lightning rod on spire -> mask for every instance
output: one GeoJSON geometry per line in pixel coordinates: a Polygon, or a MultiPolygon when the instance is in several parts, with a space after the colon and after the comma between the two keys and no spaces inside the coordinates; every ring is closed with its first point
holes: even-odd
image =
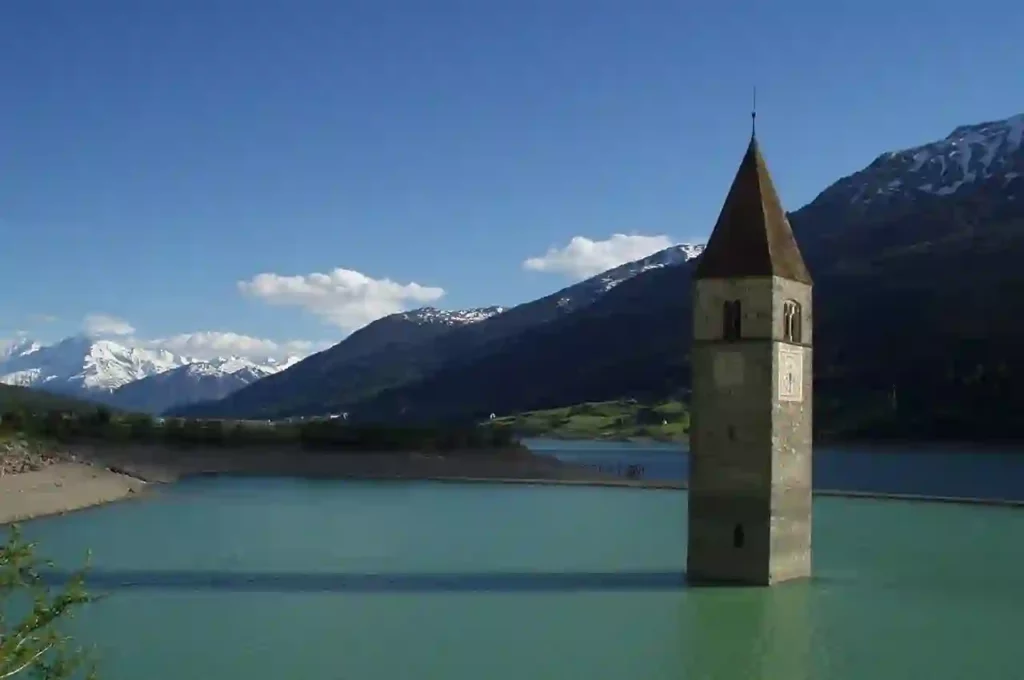
{"type": "Polygon", "coordinates": [[[753,87],[752,106],[751,114],[752,124],[752,137],[756,136],[756,86],[753,87]]]}

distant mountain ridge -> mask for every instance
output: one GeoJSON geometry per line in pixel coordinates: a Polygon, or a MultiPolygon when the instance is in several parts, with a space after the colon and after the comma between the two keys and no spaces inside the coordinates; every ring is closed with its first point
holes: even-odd
{"type": "Polygon", "coordinates": [[[464,362],[490,350],[525,330],[586,308],[620,284],[642,273],[678,264],[696,258],[703,249],[702,245],[680,244],[633,262],[627,263],[562,289],[543,298],[510,308],[490,307],[485,314],[477,310],[442,313],[430,308],[390,315],[368,325],[333,347],[311,356],[289,369],[232,394],[219,402],[198,404],[172,411],[179,414],[230,417],[243,413],[254,417],[335,412],[349,404],[387,388],[428,374],[447,362],[464,362]],[[458,321],[441,327],[435,325],[424,328],[420,321],[437,316],[458,321]],[[279,399],[288,404],[277,408],[274,404],[279,399]]]}
{"type": "Polygon", "coordinates": [[[1003,120],[959,126],[944,139],[903,150],[881,154],[863,171],[836,183],[830,190],[852,193],[851,202],[869,202],[878,196],[922,192],[939,196],[952,195],[977,183],[995,177],[1007,183],[1024,173],[1024,113],[1003,120]]]}
{"type": "Polygon", "coordinates": [[[192,362],[164,372],[154,374],[124,385],[113,392],[107,401],[113,405],[128,409],[159,414],[171,408],[211,399],[219,399],[261,379],[285,369],[300,360],[297,356],[281,362],[269,360],[261,365],[237,356],[192,362]]]}
{"type": "MultiPolygon", "coordinates": [[[[1024,161],[1017,131],[1021,115],[1005,121],[958,128],[950,140],[900,153],[884,154],[869,167],[828,187],[812,202],[789,216],[815,281],[816,409],[821,436],[876,436],[980,438],[1020,437],[1014,394],[1024,378],[1024,298],[1008,294],[1024,287],[1024,179],[1018,171],[1024,161]],[[937,153],[964,138],[976,145],[982,133],[991,133],[989,148],[997,149],[970,181],[947,176],[951,190],[884,197],[868,205],[853,200],[897,176],[896,168],[929,147],[937,153]]],[[[484,418],[491,411],[499,414],[626,397],[660,398],[684,394],[689,382],[690,301],[692,262],[642,274],[623,284],[585,312],[523,334],[504,351],[464,365],[450,365],[421,380],[401,385],[349,407],[353,417],[375,420],[484,418]]]]}
{"type": "Polygon", "coordinates": [[[95,338],[84,335],[75,335],[48,346],[30,340],[22,341],[8,348],[0,362],[0,383],[41,388],[66,394],[110,393],[122,386],[139,379],[184,365],[189,361],[166,350],[129,347],[111,340],[95,338]]]}
{"type": "MultiPolygon", "coordinates": [[[[864,169],[834,183],[789,217],[815,282],[816,410],[819,435],[829,436],[876,436],[984,438],[1020,436],[1014,392],[1024,380],[1024,297],[1009,292],[1024,290],[1024,155],[1019,132],[1024,115],[958,128],[944,140],[880,156],[864,169]]],[[[224,415],[314,413],[343,405],[356,421],[468,420],[537,409],[631,397],[684,397],[689,380],[690,296],[693,259],[684,258],[673,266],[656,267],[625,278],[580,305],[565,291],[514,308],[483,323],[453,331],[412,349],[413,359],[383,355],[305,375],[283,390],[258,391],[261,384],[295,375],[302,364],[205,408],[224,415]]],[[[578,301],[599,288],[600,275],[580,284],[578,301]]]]}
{"type": "MultiPolygon", "coordinates": [[[[187,409],[190,405],[223,399],[261,380],[260,390],[276,388],[263,380],[297,365],[303,358],[295,356],[283,362],[256,362],[237,357],[203,360],[176,355],[165,350],[129,346],[114,340],[77,335],[47,346],[33,340],[20,340],[0,350],[0,383],[39,388],[55,393],[93,400],[126,409],[159,413],[172,409],[187,409]]],[[[503,306],[491,306],[459,310],[442,310],[430,306],[393,314],[368,324],[331,349],[317,355],[302,369],[316,373],[356,361],[380,361],[452,331],[495,319],[510,310],[503,306]]],[[[681,245],[608,271],[567,288],[546,299],[544,306],[530,311],[535,318],[515,314],[499,323],[498,336],[503,332],[514,333],[519,324],[539,323],[554,315],[568,313],[589,304],[623,281],[644,271],[678,263],[699,254],[702,245],[681,245]]]]}
{"type": "Polygon", "coordinates": [[[628,262],[591,277],[580,283],[560,291],[561,295],[558,300],[558,304],[563,307],[573,309],[582,307],[594,301],[619,284],[647,271],[664,267],[680,265],[696,258],[704,251],[704,244],[677,244],[635,261],[628,262]]]}
{"type": "Polygon", "coordinates": [[[230,389],[237,389],[293,364],[299,357],[281,361],[270,359],[257,362],[238,357],[228,357],[206,360],[180,356],[166,350],[125,345],[115,340],[76,335],[47,346],[24,338],[0,350],[0,383],[42,389],[52,393],[87,399],[131,410],[152,410],[157,406],[143,407],[143,404],[158,405],[161,410],[172,406],[226,395],[230,389]]]}
{"type": "Polygon", "coordinates": [[[961,200],[998,193],[1008,202],[1024,200],[1024,113],[1002,120],[960,126],[941,140],[897,151],[882,153],[863,169],[840,179],[825,189],[805,208],[831,210],[836,223],[820,226],[828,232],[847,224],[886,219],[909,212],[927,210],[932,206],[949,206],[961,200]]]}
{"type": "MultiPolygon", "coordinates": [[[[829,434],[984,437],[1009,436],[1016,432],[1013,387],[1024,379],[1024,297],[1008,294],[1024,288],[1024,115],[958,128],[942,140],[881,155],[863,169],[831,184],[808,204],[789,216],[815,282],[816,410],[820,431],[829,434]]],[[[275,417],[348,411],[354,421],[460,421],[576,403],[631,398],[685,398],[689,379],[690,275],[703,246],[681,244],[625,264],[534,301],[508,308],[449,311],[426,308],[390,315],[367,325],[335,346],[240,388],[231,386],[224,398],[169,409],[174,414],[217,417],[275,417]]],[[[177,367],[167,373],[192,374],[177,367]]],[[[28,355],[41,350],[26,345],[28,355]]],[[[176,389],[163,383],[164,394],[176,389]]]]}

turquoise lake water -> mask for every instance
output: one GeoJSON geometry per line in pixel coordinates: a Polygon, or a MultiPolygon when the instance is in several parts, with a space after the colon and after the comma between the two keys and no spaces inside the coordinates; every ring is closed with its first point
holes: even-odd
{"type": "Polygon", "coordinates": [[[62,567],[76,566],[87,549],[93,550],[93,587],[110,595],[77,619],[72,630],[82,641],[96,645],[106,680],[205,678],[440,679],[685,679],[1010,678],[1021,677],[1018,633],[1024,604],[1024,511],[1011,508],[833,498],[815,500],[815,580],[771,589],[687,589],[683,582],[686,536],[686,492],[576,487],[280,480],[206,480],[170,486],[145,499],[30,523],[26,529],[62,567]]]}

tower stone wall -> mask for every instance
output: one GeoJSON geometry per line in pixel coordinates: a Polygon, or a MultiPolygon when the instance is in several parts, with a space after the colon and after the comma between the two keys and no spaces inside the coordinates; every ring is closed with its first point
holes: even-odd
{"type": "Polygon", "coordinates": [[[813,342],[812,285],[754,139],[752,141],[704,255],[712,254],[703,270],[698,262],[693,293],[692,407],[687,576],[691,583],[724,583],[768,585],[811,575],[811,533],[813,342]]]}

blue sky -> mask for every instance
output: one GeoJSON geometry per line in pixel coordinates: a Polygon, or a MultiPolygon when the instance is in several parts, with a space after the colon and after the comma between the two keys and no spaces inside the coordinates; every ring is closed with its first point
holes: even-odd
{"type": "Polygon", "coordinates": [[[0,173],[1,285],[6,292],[0,338],[24,331],[48,341],[90,327],[178,345],[275,347],[255,340],[332,342],[379,313],[429,304],[452,307],[518,303],[550,292],[602,264],[665,242],[705,240],[748,138],[751,86],[758,85],[758,134],[786,206],[795,210],[833,181],[866,165],[881,152],[942,138],[958,125],[1021,113],[1024,2],[862,1],[856,3],[647,0],[88,0],[7,0],[0,11],[0,173]],[[599,243],[617,233],[650,237],[575,248],[548,272],[526,269],[523,263],[582,237],[599,243]]]}

